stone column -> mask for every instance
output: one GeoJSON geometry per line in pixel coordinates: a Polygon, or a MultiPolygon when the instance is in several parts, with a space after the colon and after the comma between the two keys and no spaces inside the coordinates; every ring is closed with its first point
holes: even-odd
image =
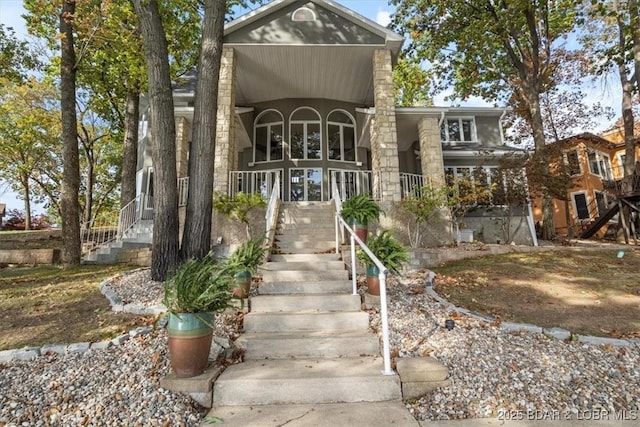
{"type": "Polygon", "coordinates": [[[375,110],[375,114],[370,131],[372,163],[372,169],[374,173],[374,188],[380,188],[380,201],[393,201],[400,200],[401,194],[396,123],[391,54],[390,50],[378,50],[374,52],[373,63],[373,75],[375,110]]]}
{"type": "Polygon", "coordinates": [[[188,128],[189,124],[186,118],[180,117],[176,119],[176,157],[177,177],[179,178],[186,177],[188,173],[188,163],[187,163],[189,148],[189,143],[188,138],[189,132],[188,128]]]}
{"type": "Polygon", "coordinates": [[[215,155],[213,181],[213,186],[214,192],[228,193],[229,177],[229,172],[237,169],[238,156],[234,130],[235,126],[235,90],[236,86],[235,63],[235,56],[233,48],[224,48],[222,54],[218,91],[217,121],[215,155]]]}
{"type": "Polygon", "coordinates": [[[418,124],[420,151],[422,174],[428,180],[427,182],[436,187],[444,185],[445,181],[442,147],[440,139],[439,120],[433,117],[424,117],[418,124]]]}

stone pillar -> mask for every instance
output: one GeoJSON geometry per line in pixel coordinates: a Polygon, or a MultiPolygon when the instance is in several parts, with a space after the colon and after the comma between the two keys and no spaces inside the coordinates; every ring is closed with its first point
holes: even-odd
{"type": "Polygon", "coordinates": [[[215,155],[213,180],[213,186],[214,192],[228,193],[229,177],[229,172],[237,169],[238,156],[237,149],[237,143],[235,140],[235,98],[236,78],[235,71],[235,56],[233,48],[224,48],[222,54],[218,91],[217,121],[215,155]]]}
{"type": "Polygon", "coordinates": [[[188,163],[187,163],[189,148],[189,143],[188,138],[189,132],[188,128],[189,124],[186,118],[182,117],[176,118],[176,157],[177,177],[179,178],[186,177],[188,173],[188,163]]]}
{"type": "Polygon", "coordinates": [[[445,179],[442,149],[440,138],[439,119],[432,117],[424,117],[418,124],[418,128],[420,151],[422,174],[428,180],[427,182],[436,187],[441,186],[445,184],[445,179]]]}
{"type": "Polygon", "coordinates": [[[374,52],[373,63],[373,75],[375,110],[374,120],[370,129],[372,164],[372,169],[374,173],[374,188],[380,188],[380,201],[393,201],[400,200],[401,194],[396,123],[391,54],[390,50],[378,50],[374,52]]]}

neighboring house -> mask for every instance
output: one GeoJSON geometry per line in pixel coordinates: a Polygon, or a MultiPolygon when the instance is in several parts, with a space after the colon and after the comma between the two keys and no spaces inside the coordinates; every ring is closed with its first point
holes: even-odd
{"type": "MultiPolygon", "coordinates": [[[[558,235],[568,235],[568,228],[572,228],[573,236],[586,238],[595,235],[602,238],[610,227],[612,232],[617,230],[619,192],[610,190],[624,177],[623,166],[625,149],[624,142],[619,141],[619,129],[613,129],[600,136],[590,133],[583,133],[555,142],[562,154],[561,161],[569,168],[574,184],[567,192],[567,201],[554,199],[554,224],[558,235]]],[[[533,203],[535,222],[542,222],[542,201],[538,198],[533,203]]],[[[634,199],[635,190],[631,189],[622,196],[631,197],[631,203],[638,203],[634,199]]],[[[636,158],[640,158],[640,143],[636,143],[636,158]]]]}
{"type": "Polygon", "coordinates": [[[5,214],[6,216],[6,205],[0,203],[0,227],[1,229],[3,225],[3,221],[5,214]]]}
{"type": "MultiPolygon", "coordinates": [[[[398,201],[416,185],[445,183],[445,170],[455,174],[474,166],[497,167],[499,156],[514,150],[505,146],[502,125],[505,108],[396,107],[393,89],[392,69],[403,44],[402,37],[333,1],[325,0],[276,0],[227,24],[224,31],[224,45],[219,85],[215,163],[213,174],[214,191],[234,194],[240,191],[270,195],[276,175],[282,181],[280,198],[285,202],[330,201],[334,182],[343,199],[360,192],[368,192],[383,204],[398,201]]],[[[177,164],[181,204],[185,199],[188,150],[192,129],[195,75],[179,81],[174,91],[177,137],[177,164]]],[[[153,194],[153,170],[147,113],[142,113],[136,190],[143,201],[153,194]]],[[[147,201],[142,205],[149,212],[153,205],[147,201]]]]}

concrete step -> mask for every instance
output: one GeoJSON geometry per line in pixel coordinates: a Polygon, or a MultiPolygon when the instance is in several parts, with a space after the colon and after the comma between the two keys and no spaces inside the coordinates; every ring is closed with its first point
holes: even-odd
{"type": "MultiPolygon", "coordinates": [[[[327,238],[334,236],[334,233],[319,233],[312,231],[302,233],[296,230],[292,230],[284,234],[275,234],[275,240],[276,244],[289,244],[299,242],[303,242],[305,246],[313,245],[321,238],[323,242],[328,242],[327,238]]],[[[335,238],[331,240],[331,244],[335,249],[335,238]]]]}
{"type": "Polygon", "coordinates": [[[346,269],[343,261],[299,261],[301,262],[293,261],[272,261],[262,265],[260,268],[261,271],[279,271],[290,270],[295,271],[300,270],[313,271],[342,270],[346,269]]]}
{"type": "Polygon", "coordinates": [[[305,331],[338,331],[357,330],[364,331],[368,330],[369,324],[369,317],[367,312],[339,312],[289,313],[255,313],[251,312],[244,316],[244,332],[282,332],[305,331]]]}
{"type": "Polygon", "coordinates": [[[303,242],[291,241],[281,242],[276,239],[275,244],[278,248],[283,248],[306,249],[321,249],[326,250],[327,248],[335,250],[335,240],[321,240],[316,237],[313,241],[307,242],[303,242]]]}
{"type": "MultiPolygon", "coordinates": [[[[209,417],[224,420],[224,427],[262,427],[285,426],[289,427],[318,426],[348,427],[363,426],[419,427],[420,423],[412,416],[401,401],[386,401],[384,402],[372,402],[350,403],[268,405],[254,406],[219,406],[212,408],[208,414],[209,417]]],[[[446,421],[444,425],[452,424],[458,427],[464,427],[457,421],[446,421]]],[[[482,425],[471,420],[463,426],[482,425]]],[[[434,424],[440,426],[440,422],[431,422],[427,425],[434,424]]]]}
{"type": "Polygon", "coordinates": [[[306,404],[317,403],[360,402],[377,402],[401,399],[400,381],[397,375],[382,376],[383,364],[381,358],[364,358],[311,359],[263,360],[250,361],[229,366],[214,382],[213,406],[236,405],[306,404]]]}
{"type": "Polygon", "coordinates": [[[341,254],[332,253],[328,254],[273,254],[270,258],[272,262],[315,262],[336,261],[341,259],[341,254]]]}
{"type": "Polygon", "coordinates": [[[261,273],[264,282],[276,282],[281,281],[290,282],[301,281],[308,282],[328,280],[328,281],[339,280],[349,280],[349,272],[345,270],[315,271],[298,271],[294,270],[274,271],[262,271],[261,273]]]}
{"type": "Polygon", "coordinates": [[[331,216],[320,214],[304,213],[306,214],[296,214],[292,215],[288,214],[280,214],[277,223],[278,225],[287,226],[319,225],[323,227],[333,227],[335,223],[335,219],[331,216]]]}
{"type": "Polygon", "coordinates": [[[276,231],[279,233],[294,231],[311,232],[315,232],[320,235],[331,235],[335,234],[335,227],[332,221],[332,224],[322,223],[294,224],[281,223],[276,226],[276,231]]]}
{"type": "Polygon", "coordinates": [[[251,312],[287,312],[320,311],[359,311],[361,308],[361,299],[359,295],[341,294],[316,294],[314,295],[259,295],[251,298],[251,312]]]}
{"type": "Polygon", "coordinates": [[[314,294],[337,293],[350,293],[353,289],[353,285],[351,281],[347,280],[311,280],[307,281],[302,281],[262,282],[259,286],[259,293],[263,295],[301,294],[314,294]]]}
{"type": "Polygon", "coordinates": [[[304,332],[292,333],[288,332],[276,333],[244,333],[236,340],[236,344],[245,349],[244,360],[261,359],[315,358],[355,357],[368,356],[380,356],[378,337],[374,334],[364,331],[347,331],[338,333],[333,331],[331,332],[304,332]]]}

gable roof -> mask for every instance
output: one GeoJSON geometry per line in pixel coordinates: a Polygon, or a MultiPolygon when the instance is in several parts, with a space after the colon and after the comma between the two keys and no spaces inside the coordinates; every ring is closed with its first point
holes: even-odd
{"type": "Polygon", "coordinates": [[[235,51],[237,87],[236,98],[237,105],[252,105],[277,99],[302,98],[329,99],[353,103],[363,106],[372,106],[374,102],[373,87],[373,55],[376,50],[389,49],[395,58],[401,49],[403,38],[384,27],[331,0],[275,0],[225,25],[224,44],[235,51]],[[312,19],[298,20],[293,17],[302,7],[312,19]]]}

